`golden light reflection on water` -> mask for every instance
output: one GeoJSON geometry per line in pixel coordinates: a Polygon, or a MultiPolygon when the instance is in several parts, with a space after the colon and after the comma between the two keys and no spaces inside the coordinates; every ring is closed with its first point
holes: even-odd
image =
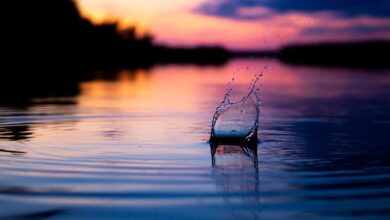
{"type": "MultiPolygon", "coordinates": [[[[52,156],[57,154],[75,156],[82,154],[96,154],[125,151],[144,153],[157,150],[144,146],[156,144],[163,145],[199,142],[203,143],[208,140],[212,116],[228,88],[233,88],[233,101],[239,100],[249,91],[250,83],[256,73],[262,70],[264,66],[268,66],[269,71],[265,73],[260,82],[262,104],[261,109],[260,123],[270,118],[301,117],[307,109],[318,114],[324,109],[328,112],[334,108],[337,115],[347,110],[343,108],[329,107],[321,104],[320,100],[338,100],[355,95],[361,97],[368,96],[373,93],[366,92],[389,84],[390,80],[385,74],[367,74],[362,70],[327,70],[315,68],[285,66],[273,60],[260,60],[234,60],[223,66],[214,66],[203,67],[188,65],[164,65],[145,70],[123,70],[115,74],[97,73],[96,79],[82,83],[80,87],[80,94],[72,105],[37,105],[29,107],[24,113],[26,117],[15,117],[24,127],[6,128],[5,138],[13,134],[20,143],[25,142],[33,144],[28,154],[52,156]],[[115,143],[114,151],[106,146],[115,143]],[[45,147],[59,150],[47,151],[45,147]],[[53,145],[54,142],[62,144],[53,145]]],[[[172,147],[159,148],[161,153],[168,153],[172,147]]],[[[16,147],[12,150],[20,150],[16,147]]]]}
{"type": "MultiPolygon", "coordinates": [[[[189,113],[203,111],[205,106],[210,107],[210,101],[214,104],[219,103],[222,99],[225,91],[231,86],[236,87],[239,92],[235,94],[243,97],[248,90],[250,81],[253,80],[254,74],[260,71],[266,64],[265,62],[249,61],[235,61],[221,67],[172,66],[163,66],[152,68],[151,70],[125,71],[120,71],[115,79],[109,80],[99,79],[81,84],[81,94],[79,97],[79,106],[110,107],[115,107],[126,111],[130,109],[139,112],[147,112],[152,111],[161,113],[166,112],[184,112],[189,113]]],[[[291,83],[296,79],[294,75],[285,75],[281,76],[270,74],[265,81],[277,81],[278,84],[291,83]]],[[[208,113],[213,112],[216,106],[207,110],[208,113]]]]}
{"type": "Polygon", "coordinates": [[[141,71],[132,72],[128,71],[121,71],[118,75],[115,81],[111,81],[97,80],[84,83],[81,88],[80,106],[107,106],[119,108],[123,110],[129,109],[144,112],[153,111],[157,113],[167,111],[187,111],[191,112],[192,109],[196,109],[196,104],[199,97],[196,96],[197,84],[196,79],[192,78],[195,74],[188,74],[195,71],[192,69],[169,69],[153,70],[149,72],[141,71]]]}
{"type": "MultiPolygon", "coordinates": [[[[235,102],[247,94],[253,76],[267,66],[269,70],[264,75],[260,81],[261,97],[265,103],[261,108],[270,113],[278,110],[272,108],[272,104],[281,100],[289,102],[288,97],[310,98],[315,96],[317,98],[336,98],[354,92],[359,92],[361,88],[352,86],[356,84],[362,85],[377,84],[375,77],[372,81],[357,77],[351,77],[351,71],[333,69],[331,74],[327,70],[315,68],[298,68],[281,65],[278,61],[266,60],[235,60],[221,67],[212,67],[180,66],[171,65],[155,67],[149,70],[130,71],[126,70],[120,71],[115,78],[108,80],[102,77],[81,84],[81,93],[78,99],[78,108],[97,109],[95,108],[113,109],[117,112],[143,114],[144,116],[151,115],[159,115],[172,116],[197,114],[198,117],[211,118],[215,109],[222,100],[227,88],[233,88],[232,98],[235,102]],[[331,88],[325,92],[323,88],[331,88]],[[324,74],[329,75],[324,78],[324,74]]],[[[354,70],[353,73],[367,78],[367,74],[363,71],[354,70]]],[[[385,76],[382,83],[388,82],[385,76]]]]}

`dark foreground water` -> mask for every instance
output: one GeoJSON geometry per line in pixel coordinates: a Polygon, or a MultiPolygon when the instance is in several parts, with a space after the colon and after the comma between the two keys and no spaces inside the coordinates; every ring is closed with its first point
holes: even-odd
{"type": "Polygon", "coordinates": [[[66,100],[68,104],[56,104],[57,99],[35,99],[36,104],[25,107],[0,107],[0,219],[245,219],[389,219],[390,212],[390,71],[349,70],[287,67],[274,61],[248,60],[235,60],[222,67],[166,66],[156,67],[146,71],[122,71],[111,77],[100,76],[95,80],[81,83],[79,95],[66,100]],[[255,73],[262,69],[267,64],[270,70],[263,76],[260,95],[262,100],[257,152],[244,151],[239,146],[218,146],[212,158],[208,141],[212,116],[227,88],[232,87],[235,94],[244,95],[255,73]],[[235,81],[228,85],[233,76],[235,81]]]}

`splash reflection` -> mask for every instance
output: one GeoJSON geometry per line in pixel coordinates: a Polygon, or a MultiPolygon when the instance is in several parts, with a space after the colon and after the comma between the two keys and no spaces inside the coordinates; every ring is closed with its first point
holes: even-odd
{"type": "Polygon", "coordinates": [[[230,209],[229,212],[232,217],[250,219],[259,217],[260,210],[259,177],[258,161],[257,148],[257,144],[253,143],[246,143],[234,145],[217,142],[210,142],[211,157],[212,167],[213,167],[212,174],[216,182],[216,189],[218,193],[222,195],[224,203],[229,206],[238,203],[252,204],[259,207],[247,212],[243,212],[242,210],[230,209]]]}

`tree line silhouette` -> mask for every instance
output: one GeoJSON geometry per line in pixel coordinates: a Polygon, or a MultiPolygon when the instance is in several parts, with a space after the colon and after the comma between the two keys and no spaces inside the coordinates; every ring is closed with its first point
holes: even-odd
{"type": "Polygon", "coordinates": [[[151,35],[137,36],[134,26],[119,32],[118,24],[114,22],[97,25],[82,17],[74,1],[70,0],[7,0],[1,2],[2,30],[0,38],[2,66],[0,93],[0,100],[12,101],[26,100],[30,97],[60,95],[76,95],[78,91],[77,82],[91,78],[92,69],[107,69],[115,73],[115,69],[126,68],[132,69],[147,68],[157,63],[181,63],[210,64],[217,65],[226,62],[228,58],[228,53],[225,49],[218,47],[170,48],[163,45],[156,45],[152,43],[151,35]]]}
{"type": "Polygon", "coordinates": [[[216,47],[202,47],[189,49],[181,48],[171,48],[153,44],[151,36],[147,35],[139,37],[136,36],[134,26],[119,32],[117,23],[107,23],[95,25],[81,16],[75,2],[71,0],[10,0],[3,3],[2,10],[10,14],[4,31],[6,40],[2,42],[8,50],[6,52],[12,60],[21,61],[34,66],[53,65],[79,65],[92,66],[129,65],[136,67],[144,67],[154,63],[175,62],[187,62],[203,64],[222,63],[228,58],[226,50],[216,47]]]}
{"type": "Polygon", "coordinates": [[[390,63],[387,54],[390,49],[390,42],[387,40],[371,40],[369,41],[351,42],[329,43],[323,43],[307,45],[290,45],[282,48],[278,53],[277,58],[283,62],[292,65],[304,65],[326,67],[360,68],[361,69],[390,69],[390,63]]]}

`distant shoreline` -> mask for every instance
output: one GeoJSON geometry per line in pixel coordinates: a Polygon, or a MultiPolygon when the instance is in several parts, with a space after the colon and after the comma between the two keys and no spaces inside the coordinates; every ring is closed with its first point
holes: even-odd
{"type": "Polygon", "coordinates": [[[279,60],[284,63],[289,65],[300,66],[336,67],[343,68],[381,69],[390,69],[390,60],[386,54],[390,49],[390,41],[384,40],[373,40],[371,41],[336,43],[326,42],[315,44],[289,45],[274,51],[234,51],[230,52],[231,57],[241,57],[245,58],[249,57],[266,58],[271,58],[279,60]]]}
{"type": "Polygon", "coordinates": [[[375,41],[349,42],[343,43],[324,43],[304,45],[294,45],[283,47],[278,53],[278,59],[287,64],[294,65],[303,65],[309,66],[330,67],[356,68],[371,69],[390,69],[390,60],[387,53],[390,51],[390,41],[384,40],[377,40],[375,41]]]}
{"type": "Polygon", "coordinates": [[[100,58],[98,54],[85,60],[73,59],[69,61],[53,56],[43,60],[32,58],[28,60],[20,60],[20,66],[16,66],[1,75],[0,79],[4,82],[0,90],[0,103],[7,103],[13,105],[29,105],[32,97],[73,96],[79,93],[79,82],[93,79],[95,71],[102,71],[107,73],[107,77],[113,76],[119,69],[127,69],[132,70],[149,68],[155,65],[168,64],[181,64],[212,65],[216,66],[223,65],[231,59],[240,58],[257,58],[278,60],[285,64],[299,66],[318,66],[324,68],[334,67],[341,68],[372,69],[390,70],[390,63],[385,55],[390,48],[390,41],[372,41],[368,42],[341,44],[295,45],[283,48],[278,51],[229,51],[225,49],[216,47],[180,48],[154,47],[147,51],[152,53],[143,53],[141,57],[130,54],[122,53],[110,56],[105,55],[100,58]]]}

